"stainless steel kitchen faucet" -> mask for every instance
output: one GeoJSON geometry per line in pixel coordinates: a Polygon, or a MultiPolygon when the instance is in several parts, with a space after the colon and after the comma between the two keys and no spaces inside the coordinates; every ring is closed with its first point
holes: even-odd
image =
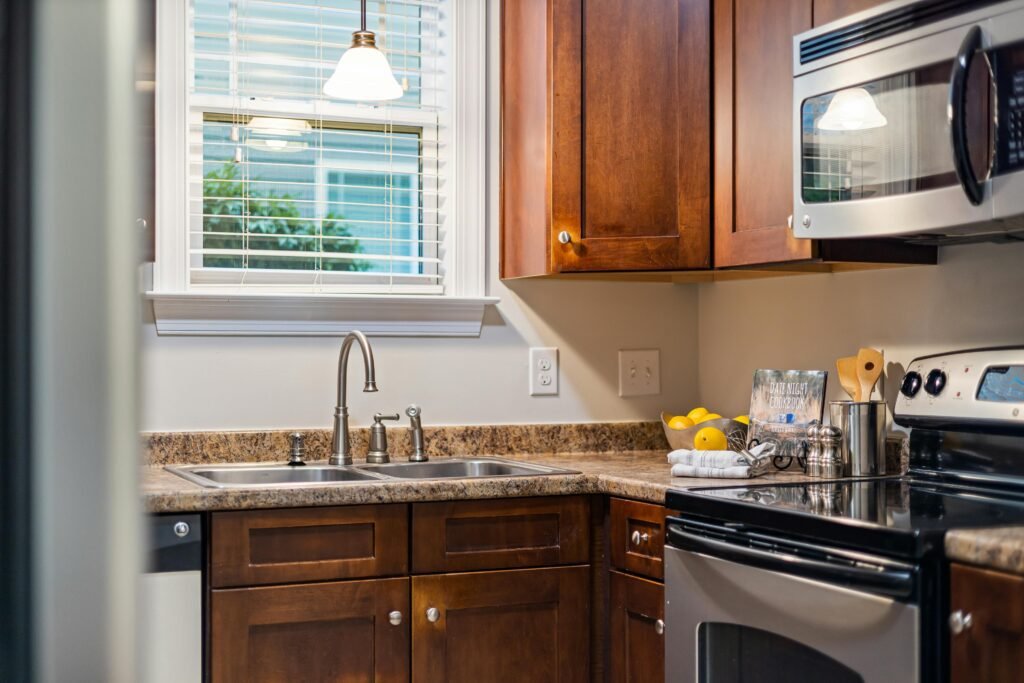
{"type": "Polygon", "coordinates": [[[334,411],[334,424],[331,456],[329,460],[329,465],[351,465],[353,461],[350,448],[347,397],[347,366],[352,343],[357,342],[362,353],[364,365],[364,392],[376,392],[375,371],[372,349],[365,335],[359,331],[352,331],[344,339],[341,346],[339,356],[337,395],[337,404],[334,411]]]}

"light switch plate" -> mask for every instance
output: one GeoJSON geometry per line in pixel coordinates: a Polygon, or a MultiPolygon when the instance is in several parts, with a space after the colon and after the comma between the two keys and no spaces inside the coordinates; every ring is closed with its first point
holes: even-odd
{"type": "Polygon", "coordinates": [[[619,376],[619,397],[628,397],[660,394],[660,349],[644,349],[642,350],[620,350],[618,354],[619,376]]]}
{"type": "Polygon", "coordinates": [[[529,365],[530,369],[529,380],[530,395],[534,396],[543,395],[555,395],[559,394],[558,383],[558,349],[554,347],[531,347],[529,354],[529,365]]]}

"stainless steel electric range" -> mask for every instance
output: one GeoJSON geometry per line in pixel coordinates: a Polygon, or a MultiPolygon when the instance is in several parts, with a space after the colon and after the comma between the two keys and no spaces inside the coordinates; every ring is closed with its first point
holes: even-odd
{"type": "Polygon", "coordinates": [[[877,683],[948,680],[948,566],[942,546],[947,529],[1024,523],[1024,347],[967,351],[917,358],[906,370],[894,413],[896,423],[910,429],[910,469],[906,476],[670,491],[665,505],[682,513],[670,519],[665,540],[667,681],[770,683],[814,681],[877,683]]]}

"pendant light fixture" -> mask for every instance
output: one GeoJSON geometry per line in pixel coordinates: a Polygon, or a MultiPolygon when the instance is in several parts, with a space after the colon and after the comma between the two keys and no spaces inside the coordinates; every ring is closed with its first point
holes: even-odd
{"type": "Polygon", "coordinates": [[[878,108],[873,97],[866,89],[858,87],[838,91],[833,97],[826,112],[818,123],[818,128],[822,130],[835,131],[858,131],[883,127],[887,125],[887,119],[878,108]]]}
{"type": "Polygon", "coordinates": [[[323,91],[327,96],[340,99],[363,101],[379,101],[399,99],[403,94],[403,89],[394,76],[386,57],[376,46],[374,33],[366,29],[366,0],[361,0],[361,19],[360,30],[354,32],[351,45],[341,57],[333,74],[324,85],[323,91]]]}

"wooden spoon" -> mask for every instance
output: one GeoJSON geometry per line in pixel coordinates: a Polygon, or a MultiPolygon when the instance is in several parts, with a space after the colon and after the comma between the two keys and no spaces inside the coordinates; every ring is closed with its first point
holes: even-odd
{"type": "Polygon", "coordinates": [[[840,358],[836,361],[836,365],[840,384],[852,400],[857,400],[857,393],[859,387],[857,373],[857,356],[840,358]]]}
{"type": "Polygon", "coordinates": [[[858,384],[858,392],[857,401],[869,401],[875,386],[884,368],[884,358],[882,353],[872,348],[861,348],[858,353],[856,369],[858,384]]]}

